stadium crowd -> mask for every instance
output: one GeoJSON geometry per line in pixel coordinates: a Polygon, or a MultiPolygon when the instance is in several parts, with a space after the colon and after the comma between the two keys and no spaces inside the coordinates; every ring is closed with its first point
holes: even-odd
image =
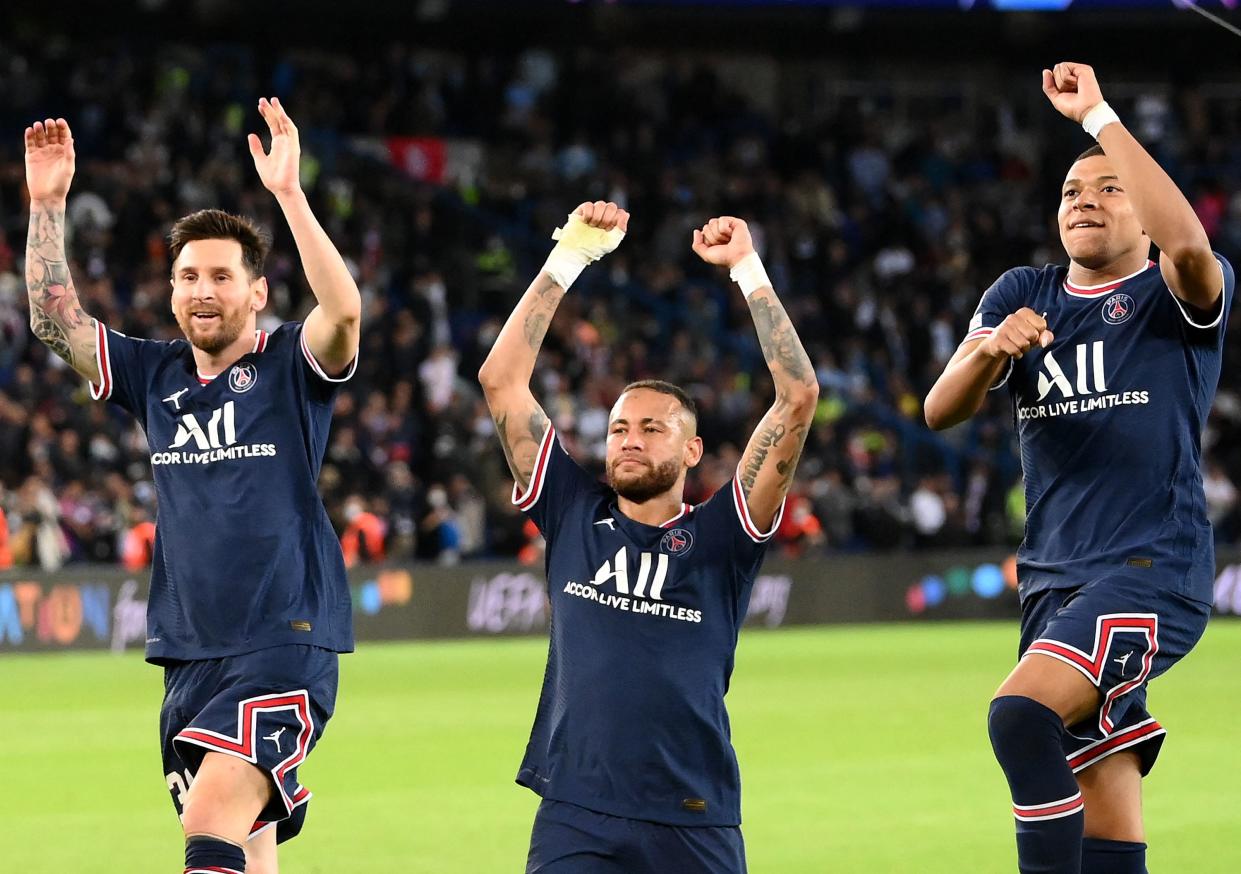
{"type": "MultiPolygon", "coordinates": [[[[983,291],[1005,268],[1064,261],[1053,218],[1059,183],[1071,158],[1088,142],[1046,106],[1036,84],[981,98],[965,85],[928,100],[911,76],[869,92],[841,87],[802,65],[764,63],[766,80],[734,60],[635,52],[551,53],[534,49],[505,58],[394,45],[368,54],[294,49],[267,54],[235,45],[175,46],[104,40],[81,53],[64,44],[6,43],[0,39],[0,237],[0,566],[92,561],[148,563],[156,509],[144,436],[126,415],[90,400],[84,385],[29,333],[23,266],[26,226],[20,130],[48,107],[71,121],[79,165],[68,208],[72,273],[87,311],[124,333],[161,339],[180,336],[169,310],[166,230],[179,215],[212,205],[257,217],[276,238],[266,269],[273,293],[262,326],[303,316],[312,301],[278,210],[255,175],[243,136],[260,125],[254,104],[260,94],[278,93],[302,131],[304,186],[364,291],[365,323],[358,372],[340,394],[320,486],[350,561],[515,556],[538,561],[539,543],[509,502],[511,484],[474,376],[500,326],[550,247],[549,232],[582,199],[615,199],[635,216],[628,239],[606,263],[586,272],[556,316],[536,373],[536,393],[578,459],[600,470],[610,404],[627,380],[656,376],[683,384],[697,400],[707,453],[687,497],[700,501],[728,478],[771,390],[747,309],[725,275],[705,269],[689,251],[690,230],[712,214],[732,213],[749,219],[770,274],[818,370],[822,401],[779,537],[785,553],[1009,543],[1019,539],[1025,510],[1007,397],[998,392],[982,417],[941,436],[922,423],[921,399],[954,350],[983,291]],[[412,143],[424,162],[395,161],[412,143]]],[[[1172,99],[1136,88],[1113,103],[1186,190],[1219,252],[1241,263],[1241,156],[1237,114],[1190,88],[1172,99]]],[[[1206,492],[1220,541],[1237,542],[1241,442],[1241,379],[1227,365],[1206,440],[1206,492]]],[[[1236,362],[1241,333],[1232,328],[1227,355],[1236,362]]]]}

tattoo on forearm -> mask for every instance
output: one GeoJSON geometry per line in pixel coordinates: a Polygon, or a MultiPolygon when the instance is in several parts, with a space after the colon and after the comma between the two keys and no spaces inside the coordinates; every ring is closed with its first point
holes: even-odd
{"type": "MultiPolygon", "coordinates": [[[[794,380],[809,385],[815,381],[813,367],[784,308],[773,294],[759,294],[751,297],[749,304],[765,359],[770,367],[777,364],[780,370],[794,380]]],[[[773,368],[773,375],[778,379],[779,375],[773,368]]]]}
{"type": "Polygon", "coordinates": [[[553,316],[565,291],[550,280],[544,280],[535,287],[536,298],[532,303],[523,323],[523,334],[530,348],[536,351],[540,348],[553,316]]]}
{"type": "Polygon", "coordinates": [[[30,321],[32,332],[56,354],[72,366],[88,365],[95,353],[95,322],[81,307],[68,267],[64,246],[64,209],[36,203],[32,204],[27,246],[26,275],[31,312],[30,321]]]}
{"type": "Polygon", "coordinates": [[[742,474],[741,480],[742,492],[748,498],[757,480],[759,474],[772,448],[777,446],[786,433],[786,427],[779,422],[773,425],[763,427],[756,435],[754,448],[746,462],[742,474]]]}

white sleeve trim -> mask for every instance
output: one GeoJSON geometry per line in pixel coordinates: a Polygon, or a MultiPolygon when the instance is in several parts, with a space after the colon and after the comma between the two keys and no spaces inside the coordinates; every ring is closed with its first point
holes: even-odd
{"type": "Polygon", "coordinates": [[[751,517],[747,503],[741,489],[740,478],[741,471],[739,466],[733,478],[732,496],[735,508],[744,531],[755,543],[763,543],[770,539],[778,529],[781,523],[787,499],[787,493],[782,500],[776,512],[769,530],[765,533],[760,531],[751,517]]]}
{"type": "Polygon", "coordinates": [[[355,372],[358,364],[358,354],[355,355],[345,372],[337,377],[329,376],[312,354],[307,344],[303,325],[300,331],[300,347],[305,358],[315,373],[323,380],[330,383],[342,383],[351,379],[355,372]]]}
{"type": "Polygon", "coordinates": [[[1216,260],[1220,268],[1221,278],[1221,290],[1218,305],[1218,312],[1213,321],[1204,325],[1196,323],[1187,310],[1184,302],[1168,286],[1168,290],[1185,320],[1192,327],[1203,330],[1215,329],[1221,322],[1226,306],[1225,296],[1227,292],[1226,281],[1223,266],[1217,255],[1216,260]]]}
{"type": "Polygon", "coordinates": [[[555,428],[549,423],[544,435],[540,443],[535,465],[527,490],[523,495],[520,490],[518,483],[514,483],[511,501],[521,512],[528,512],[538,501],[542,493],[552,447],[555,443],[555,428]]]}
{"type": "Polygon", "coordinates": [[[92,381],[88,381],[91,398],[95,400],[107,400],[111,397],[113,386],[113,380],[110,365],[110,352],[108,342],[108,331],[102,321],[96,320],[97,341],[96,362],[101,381],[98,386],[92,381]]]}

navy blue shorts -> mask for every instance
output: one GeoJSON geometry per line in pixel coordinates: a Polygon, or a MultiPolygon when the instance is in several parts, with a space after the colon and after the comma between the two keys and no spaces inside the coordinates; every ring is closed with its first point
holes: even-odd
{"type": "Polygon", "coordinates": [[[1168,670],[1192,649],[1204,632],[1210,612],[1210,605],[1152,586],[1150,581],[1125,574],[1097,579],[1078,588],[1045,590],[1023,600],[1020,654],[1040,653],[1057,659],[1077,669],[1099,689],[1100,707],[1090,718],[1067,729],[1064,740],[1066,757],[1075,774],[1116,752],[1132,748],[1139,755],[1144,776],[1154,765],[1166,731],[1147,711],[1147,683],[1168,670]]]}
{"type": "Polygon", "coordinates": [[[705,874],[744,874],[746,867],[743,837],[739,827],[679,827],[603,814],[569,803],[543,799],[535,818],[526,870],[527,874],[705,874]]]}
{"type": "Polygon", "coordinates": [[[164,772],[179,817],[182,813],[184,797],[206,752],[220,752],[248,761],[270,774],[275,789],[273,797],[252,828],[251,836],[275,824],[278,842],[294,837],[301,829],[311,793],[297,782],[297,770],[318,740],[334,709],[338,678],[338,653],[306,645],[285,645],[232,657],[171,663],[165,666],[165,695],[160,718],[164,772]]]}

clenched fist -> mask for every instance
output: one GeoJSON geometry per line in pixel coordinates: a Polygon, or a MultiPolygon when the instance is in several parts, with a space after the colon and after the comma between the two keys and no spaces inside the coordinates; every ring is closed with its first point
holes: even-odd
{"type": "Polygon", "coordinates": [[[1051,70],[1043,69],[1042,74],[1042,86],[1045,94],[1056,109],[1069,119],[1081,123],[1089,110],[1103,101],[1103,96],[1093,68],[1087,65],[1073,62],[1057,63],[1051,70]]]}
{"type": "Polygon", "coordinates": [[[700,229],[693,230],[692,250],[708,263],[727,267],[731,270],[738,262],[754,251],[753,243],[746,221],[730,216],[721,216],[710,220],[700,229]]]}
{"type": "Polygon", "coordinates": [[[980,345],[982,353],[993,358],[1010,358],[1019,359],[1028,351],[1037,345],[1041,348],[1046,348],[1054,341],[1054,335],[1049,331],[1045,318],[1026,306],[1006,318],[980,345]]]}

